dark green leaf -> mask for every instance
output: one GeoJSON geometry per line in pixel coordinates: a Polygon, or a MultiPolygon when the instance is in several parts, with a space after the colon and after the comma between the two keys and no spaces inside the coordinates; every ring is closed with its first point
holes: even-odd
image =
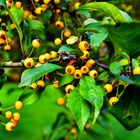
{"type": "Polygon", "coordinates": [[[107,16],[109,16],[115,20],[113,21],[120,22],[129,22],[130,20],[129,21],[125,14],[123,13],[115,6],[109,3],[105,2],[92,2],[87,4],[86,4],[80,7],[78,10],[96,10],[103,13],[107,16]]]}
{"type": "Polygon", "coordinates": [[[140,125],[140,93],[139,95],[140,88],[136,87],[132,85],[130,85],[130,87],[129,85],[123,94],[118,102],[112,107],[110,111],[113,116],[115,116],[122,124],[126,129],[131,130],[135,129],[136,127],[140,125]]]}
{"type": "Polygon", "coordinates": [[[97,80],[102,81],[109,77],[109,73],[106,71],[102,72],[97,78],[97,80]]]}
{"type": "Polygon", "coordinates": [[[74,80],[74,76],[73,75],[65,74],[64,75],[61,79],[59,83],[59,86],[62,86],[68,84],[74,80]]]}
{"type": "Polygon", "coordinates": [[[105,94],[104,90],[99,86],[98,87],[95,83],[95,80],[92,78],[88,76],[81,78],[80,81],[80,86],[79,90],[82,97],[89,102],[94,106],[94,113],[93,124],[94,124],[100,112],[101,107],[102,109],[103,101],[103,97],[105,94]]]}
{"type": "Polygon", "coordinates": [[[90,113],[90,106],[88,102],[82,98],[79,92],[79,90],[80,89],[76,88],[75,89],[71,91],[70,96],[68,100],[68,102],[69,108],[73,115],[80,130],[83,131],[85,125],[89,117],[90,113]]]}
{"type": "Polygon", "coordinates": [[[35,93],[29,96],[29,97],[24,100],[23,104],[26,105],[30,105],[34,103],[40,99],[40,94],[39,93],[35,93]]]}
{"type": "Polygon", "coordinates": [[[47,63],[46,63],[42,65],[41,66],[26,70],[22,73],[20,85],[19,83],[19,87],[25,86],[29,86],[31,84],[44,75],[54,71],[58,69],[61,69],[62,67],[55,64],[47,63]]]}
{"type": "Polygon", "coordinates": [[[109,67],[110,70],[114,75],[119,76],[123,68],[121,64],[119,62],[115,61],[116,62],[112,62],[109,67]]]}
{"type": "Polygon", "coordinates": [[[117,50],[121,50],[120,49],[126,52],[131,56],[137,57],[140,53],[140,46],[139,48],[140,40],[140,23],[128,23],[130,24],[125,23],[123,24],[122,24],[118,27],[117,28],[112,26],[108,27],[109,35],[109,37],[113,44],[115,48],[117,54],[121,53],[119,52],[117,52],[117,50]]]}
{"type": "Polygon", "coordinates": [[[34,30],[38,31],[43,32],[45,31],[45,27],[44,27],[43,23],[37,20],[27,20],[27,22],[29,26],[30,30],[34,30]]]}

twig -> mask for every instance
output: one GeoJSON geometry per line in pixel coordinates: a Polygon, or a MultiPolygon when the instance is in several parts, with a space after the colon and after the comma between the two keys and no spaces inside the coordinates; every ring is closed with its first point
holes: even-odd
{"type": "Polygon", "coordinates": [[[8,62],[4,62],[0,64],[1,67],[15,67],[13,68],[23,67],[23,66],[22,62],[14,62],[10,61],[8,62]]]}

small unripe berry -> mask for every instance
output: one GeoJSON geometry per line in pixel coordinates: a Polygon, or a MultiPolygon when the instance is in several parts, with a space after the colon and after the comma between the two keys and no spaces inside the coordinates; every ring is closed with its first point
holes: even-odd
{"type": "Polygon", "coordinates": [[[113,89],[113,86],[111,84],[107,84],[104,86],[104,90],[108,93],[111,93],[113,89]]]}
{"type": "Polygon", "coordinates": [[[39,80],[38,82],[37,80],[37,84],[38,88],[44,88],[45,86],[45,82],[43,80],[39,80]]]}
{"type": "Polygon", "coordinates": [[[18,111],[19,110],[23,108],[23,102],[21,101],[16,101],[15,103],[15,107],[18,111]]]}
{"type": "Polygon", "coordinates": [[[33,59],[31,58],[26,58],[23,63],[26,68],[30,68],[34,66],[35,64],[33,59]]]}
{"type": "Polygon", "coordinates": [[[11,111],[7,111],[5,114],[5,118],[10,119],[8,118],[12,118],[12,112],[11,111]]]}
{"type": "Polygon", "coordinates": [[[118,102],[119,99],[116,97],[111,97],[109,100],[109,104],[112,105],[113,105],[117,102],[118,102]]]}
{"type": "Polygon", "coordinates": [[[81,70],[77,69],[76,69],[74,73],[74,78],[76,79],[80,79],[82,77],[82,73],[81,70]]]}
{"type": "Polygon", "coordinates": [[[60,2],[60,0],[54,0],[55,5],[56,4],[59,4],[60,2]]]}
{"type": "Polygon", "coordinates": [[[97,78],[98,74],[99,73],[95,70],[91,70],[89,73],[89,76],[93,78],[97,78]]]}
{"type": "Polygon", "coordinates": [[[74,74],[75,70],[74,66],[72,65],[68,65],[67,67],[66,65],[65,72],[68,74],[74,74]]]}
{"type": "Polygon", "coordinates": [[[65,87],[65,92],[67,93],[71,93],[69,92],[75,88],[73,85],[70,84],[65,87]]]}
{"type": "Polygon", "coordinates": [[[57,99],[57,104],[61,106],[65,105],[64,104],[64,99],[60,97],[57,99]]]}
{"type": "Polygon", "coordinates": [[[32,42],[32,46],[35,48],[39,48],[41,44],[41,41],[38,39],[34,39],[32,42]]]}
{"type": "Polygon", "coordinates": [[[14,124],[12,122],[8,122],[5,126],[5,129],[8,131],[12,131],[14,128],[14,124]]]}
{"type": "Polygon", "coordinates": [[[13,114],[13,118],[15,121],[19,121],[20,117],[20,114],[17,112],[13,114]]]}
{"type": "Polygon", "coordinates": [[[62,42],[63,41],[59,38],[56,38],[54,41],[55,45],[60,45],[62,42]]]}

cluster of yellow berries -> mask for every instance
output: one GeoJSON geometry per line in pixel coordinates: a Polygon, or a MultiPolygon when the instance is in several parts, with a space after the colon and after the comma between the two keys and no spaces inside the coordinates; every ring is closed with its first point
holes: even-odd
{"type": "MultiPolygon", "coordinates": [[[[5,124],[5,128],[7,131],[11,131],[17,126],[20,119],[20,113],[17,112],[13,113],[10,111],[6,111],[5,114],[5,118],[9,120],[9,122],[5,124]]],[[[15,108],[15,109],[19,110],[23,108],[23,103],[20,101],[16,101],[14,106],[15,108]]]]}
{"type": "Polygon", "coordinates": [[[31,84],[30,87],[32,89],[36,89],[37,87],[40,88],[44,88],[45,86],[45,82],[42,80],[38,80],[38,81],[31,84]]]}
{"type": "Polygon", "coordinates": [[[16,1],[15,4],[13,0],[6,0],[6,4],[9,9],[12,5],[15,5],[17,9],[20,9],[22,6],[22,2],[20,1],[16,1]]]}
{"type": "Polygon", "coordinates": [[[4,50],[7,51],[11,50],[11,45],[13,42],[11,38],[7,37],[6,36],[6,32],[4,30],[0,30],[0,47],[3,47],[4,50]]]}

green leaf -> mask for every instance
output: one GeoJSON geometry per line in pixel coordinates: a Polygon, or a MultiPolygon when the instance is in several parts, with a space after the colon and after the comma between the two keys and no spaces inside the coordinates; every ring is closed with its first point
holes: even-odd
{"type": "Polygon", "coordinates": [[[58,51],[59,52],[73,52],[74,50],[72,47],[67,45],[63,45],[63,47],[62,45],[58,51]]]}
{"type": "Polygon", "coordinates": [[[122,75],[119,77],[119,79],[128,84],[137,85],[135,86],[140,86],[140,75],[134,75],[129,77],[122,75]]]}
{"type": "Polygon", "coordinates": [[[34,30],[38,31],[43,32],[45,31],[45,27],[44,27],[43,23],[37,20],[27,20],[27,22],[29,26],[30,30],[34,30]]]}
{"type": "Polygon", "coordinates": [[[98,80],[101,81],[102,81],[109,77],[109,73],[107,71],[103,71],[97,78],[97,82],[98,80]]]}
{"type": "Polygon", "coordinates": [[[14,16],[19,26],[20,22],[21,23],[23,16],[24,12],[23,8],[17,9],[16,6],[13,5],[10,9],[11,12],[14,16]]]}
{"type": "Polygon", "coordinates": [[[72,90],[68,99],[68,102],[69,108],[73,115],[80,130],[81,131],[83,131],[85,125],[89,117],[90,113],[90,106],[88,102],[82,98],[82,97],[79,92],[78,88],[74,88],[76,89],[72,90]]]}
{"type": "Polygon", "coordinates": [[[80,81],[80,86],[79,90],[82,97],[93,105],[94,109],[94,113],[93,124],[94,124],[99,114],[103,104],[103,97],[105,94],[104,90],[99,86],[98,87],[95,83],[95,80],[92,78],[88,76],[81,78],[80,81]]]}
{"type": "Polygon", "coordinates": [[[40,99],[40,94],[39,93],[35,93],[29,96],[29,97],[24,100],[23,104],[26,105],[30,105],[34,103],[40,99]]]}
{"type": "Polygon", "coordinates": [[[119,62],[115,61],[111,63],[109,67],[110,70],[114,75],[119,76],[120,75],[123,68],[121,64],[119,62]]]}
{"type": "Polygon", "coordinates": [[[124,23],[119,26],[120,27],[115,27],[111,26],[107,27],[109,32],[109,37],[115,48],[117,54],[121,53],[118,51],[117,53],[117,50],[121,50],[120,49],[124,51],[130,55],[132,57],[137,57],[140,53],[140,46],[139,48],[140,40],[140,23],[132,23],[126,24],[128,23],[124,23]]]}
{"type": "Polygon", "coordinates": [[[96,10],[103,13],[107,16],[109,16],[113,19],[115,20],[113,21],[120,22],[129,22],[131,21],[127,18],[129,17],[126,17],[126,14],[122,13],[117,7],[109,3],[105,2],[93,2],[86,4],[80,7],[78,10],[96,10]]]}
{"type": "Polygon", "coordinates": [[[29,86],[30,85],[38,79],[44,75],[54,71],[58,69],[61,69],[62,67],[55,64],[47,63],[46,63],[42,65],[41,66],[26,70],[22,73],[20,85],[19,83],[19,87],[25,86],[29,86]]]}
{"type": "Polygon", "coordinates": [[[15,18],[14,14],[16,15],[18,14],[16,14],[11,12],[10,10],[6,5],[5,0],[1,0],[0,2],[0,6],[3,6],[8,12],[10,18],[14,24],[16,29],[17,29],[17,31],[19,35],[20,40],[20,44],[22,52],[23,53],[24,53],[23,46],[22,47],[23,43],[22,45],[23,34],[21,29],[19,25],[19,21],[17,21],[17,16],[15,18]]]}
{"type": "Polygon", "coordinates": [[[59,86],[62,86],[68,84],[74,80],[74,76],[69,74],[64,74],[64,75],[61,79],[59,83],[59,86]]]}
{"type": "Polygon", "coordinates": [[[136,87],[132,85],[128,86],[123,94],[117,103],[110,109],[110,113],[120,121],[123,126],[127,129],[129,130],[133,130],[134,129],[140,125],[140,93],[139,95],[140,88],[136,87]]]}

